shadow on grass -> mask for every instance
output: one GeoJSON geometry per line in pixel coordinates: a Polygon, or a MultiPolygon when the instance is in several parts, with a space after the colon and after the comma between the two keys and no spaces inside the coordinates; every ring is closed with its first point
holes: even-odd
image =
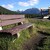
{"type": "Polygon", "coordinates": [[[42,38],[39,42],[39,44],[37,46],[36,50],[43,50],[45,39],[47,39],[48,36],[50,36],[50,34],[46,33],[47,32],[38,31],[39,34],[42,34],[46,36],[47,37],[42,38]]]}
{"type": "Polygon", "coordinates": [[[14,39],[17,38],[17,35],[12,36],[11,33],[4,32],[0,32],[0,50],[8,50],[9,43],[14,39]]]}
{"type": "Polygon", "coordinates": [[[46,36],[50,36],[50,34],[42,31],[39,31],[37,32],[46,36]]]}

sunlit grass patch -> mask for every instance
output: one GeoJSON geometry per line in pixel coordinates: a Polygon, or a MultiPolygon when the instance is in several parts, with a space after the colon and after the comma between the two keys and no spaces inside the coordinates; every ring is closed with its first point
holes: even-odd
{"type": "Polygon", "coordinates": [[[17,50],[22,50],[22,47],[23,43],[29,39],[31,38],[29,37],[31,37],[29,32],[28,29],[24,29],[26,30],[22,30],[20,33],[20,37],[18,39],[17,37],[15,41],[10,43],[9,50],[14,50],[12,48],[16,49],[17,50]]]}

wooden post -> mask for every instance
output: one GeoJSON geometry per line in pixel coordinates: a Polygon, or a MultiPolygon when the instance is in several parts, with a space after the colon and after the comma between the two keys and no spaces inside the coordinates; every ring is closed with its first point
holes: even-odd
{"type": "Polygon", "coordinates": [[[50,16],[50,8],[49,6],[48,13],[50,16]]]}
{"type": "Polygon", "coordinates": [[[42,8],[41,11],[41,17],[43,18],[42,8]]]}

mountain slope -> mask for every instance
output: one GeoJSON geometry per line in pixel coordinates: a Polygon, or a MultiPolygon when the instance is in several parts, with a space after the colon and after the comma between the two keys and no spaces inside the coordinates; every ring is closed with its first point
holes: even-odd
{"type": "MultiPolygon", "coordinates": [[[[29,9],[25,9],[27,10],[20,12],[23,14],[39,14],[40,15],[41,14],[41,10],[40,10],[37,8],[31,8],[29,9]]],[[[43,16],[44,14],[48,14],[48,9],[46,9],[42,11],[43,16]]]]}
{"type": "Polygon", "coordinates": [[[0,14],[20,14],[18,12],[12,11],[5,8],[1,6],[0,7],[0,14]]]}
{"type": "Polygon", "coordinates": [[[29,8],[31,9],[27,9],[21,13],[25,14],[39,14],[40,12],[40,10],[36,8],[29,8]]]}

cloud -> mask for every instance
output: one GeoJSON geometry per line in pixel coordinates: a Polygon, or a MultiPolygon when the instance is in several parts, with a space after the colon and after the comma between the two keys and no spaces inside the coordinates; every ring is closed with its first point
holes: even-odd
{"type": "Polygon", "coordinates": [[[28,6],[30,5],[26,2],[19,2],[19,5],[22,6],[28,6]]]}
{"type": "Polygon", "coordinates": [[[3,7],[9,9],[13,9],[14,7],[14,5],[12,4],[9,4],[5,5],[0,5],[3,7]]]}
{"type": "Polygon", "coordinates": [[[17,3],[21,6],[35,6],[33,5],[38,4],[39,0],[29,0],[26,2],[21,2],[21,1],[17,3]]]}

